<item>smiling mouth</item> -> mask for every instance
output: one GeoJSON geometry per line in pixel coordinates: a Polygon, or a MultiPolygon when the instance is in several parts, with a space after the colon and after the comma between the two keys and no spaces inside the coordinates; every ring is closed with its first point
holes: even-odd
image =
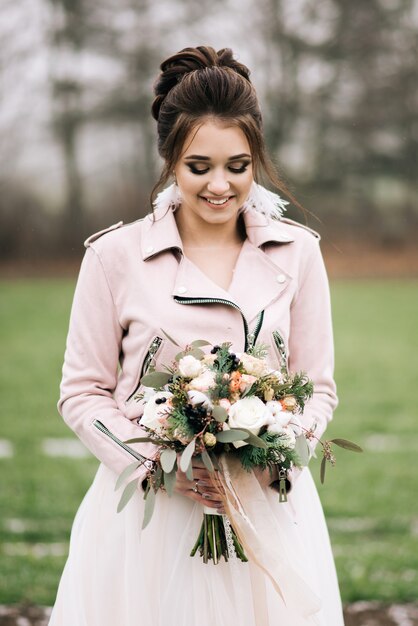
{"type": "Polygon", "coordinates": [[[221,206],[225,205],[228,201],[232,199],[235,196],[223,197],[225,198],[215,199],[209,198],[202,196],[202,199],[206,200],[208,203],[214,206],[221,206]]]}

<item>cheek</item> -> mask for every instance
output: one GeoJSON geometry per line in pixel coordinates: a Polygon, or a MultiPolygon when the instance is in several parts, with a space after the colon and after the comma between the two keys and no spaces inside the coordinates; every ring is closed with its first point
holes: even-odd
{"type": "Polygon", "coordinates": [[[240,186],[240,188],[243,194],[247,195],[250,193],[252,182],[253,184],[253,178],[252,173],[245,177],[240,186]]]}
{"type": "Polygon", "coordinates": [[[189,172],[181,172],[177,177],[177,182],[180,189],[183,193],[183,195],[190,194],[196,194],[201,188],[201,181],[199,181],[199,178],[189,172]]]}

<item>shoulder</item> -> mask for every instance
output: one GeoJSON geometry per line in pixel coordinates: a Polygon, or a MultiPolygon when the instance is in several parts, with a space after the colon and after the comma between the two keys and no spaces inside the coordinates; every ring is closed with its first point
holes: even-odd
{"type": "Polygon", "coordinates": [[[84,242],[84,246],[87,248],[95,241],[105,234],[115,230],[123,226],[123,221],[120,221],[116,223],[97,232],[92,234],[88,237],[86,239],[84,242]]]}
{"type": "Polygon", "coordinates": [[[145,218],[142,218],[125,225],[122,220],[118,222],[90,235],[84,242],[85,248],[93,248],[97,253],[110,252],[119,249],[119,245],[122,241],[124,243],[124,247],[130,243],[139,245],[139,237],[143,222],[145,218]]]}
{"type": "Polygon", "coordinates": [[[286,217],[281,217],[278,222],[290,235],[296,239],[299,238],[310,240],[315,239],[318,243],[321,239],[320,234],[316,231],[308,226],[286,217]]]}

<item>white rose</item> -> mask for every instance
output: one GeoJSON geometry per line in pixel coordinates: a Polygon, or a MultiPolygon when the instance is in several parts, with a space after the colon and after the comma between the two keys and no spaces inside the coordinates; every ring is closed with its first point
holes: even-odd
{"type": "Polygon", "coordinates": [[[189,389],[193,389],[198,391],[205,392],[211,387],[213,387],[215,383],[215,373],[209,370],[205,370],[202,374],[190,381],[189,386],[188,384],[189,389]]]}
{"type": "Polygon", "coordinates": [[[208,396],[201,392],[193,389],[187,392],[190,402],[193,406],[201,404],[207,409],[211,409],[213,405],[208,396]]]}
{"type": "Polygon", "coordinates": [[[264,376],[268,374],[270,370],[267,364],[264,360],[254,357],[243,352],[240,356],[240,360],[243,367],[246,373],[257,377],[258,378],[264,376]]]}
{"type": "Polygon", "coordinates": [[[144,412],[140,420],[140,425],[147,427],[161,434],[164,429],[165,422],[168,415],[171,411],[171,403],[170,398],[174,395],[170,392],[159,391],[149,399],[144,408],[144,412]],[[164,398],[168,401],[160,403],[156,403],[156,399],[161,399],[164,398]]]}
{"type": "MultiPolygon", "coordinates": [[[[228,412],[228,423],[231,428],[244,428],[256,435],[258,435],[261,428],[267,424],[270,415],[264,403],[257,396],[253,396],[246,398],[244,398],[231,405],[228,412]]],[[[235,442],[233,446],[238,447],[246,444],[246,442],[243,441],[239,442],[235,442]]]]}
{"type": "Polygon", "coordinates": [[[188,378],[194,378],[200,375],[202,371],[202,362],[191,355],[186,355],[179,360],[178,368],[181,375],[188,378]]]}

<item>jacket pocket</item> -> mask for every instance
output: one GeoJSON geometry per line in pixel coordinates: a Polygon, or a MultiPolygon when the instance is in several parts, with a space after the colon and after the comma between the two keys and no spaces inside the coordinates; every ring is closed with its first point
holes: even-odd
{"type": "Polygon", "coordinates": [[[141,367],[139,371],[139,375],[134,388],[127,398],[125,402],[126,404],[130,402],[134,397],[137,393],[141,385],[141,380],[144,375],[154,366],[155,359],[157,354],[160,349],[163,342],[162,338],[158,336],[155,336],[152,341],[147,351],[141,367]]]}
{"type": "Polygon", "coordinates": [[[286,347],[282,336],[279,331],[275,330],[272,334],[274,343],[276,347],[278,353],[279,361],[279,365],[280,371],[284,374],[288,373],[287,354],[286,347]]]}
{"type": "Polygon", "coordinates": [[[145,467],[149,468],[150,464],[153,465],[153,462],[145,457],[122,441],[114,434],[100,421],[96,419],[93,422],[93,426],[96,428],[107,437],[125,451],[137,460],[142,463],[145,467]]]}

